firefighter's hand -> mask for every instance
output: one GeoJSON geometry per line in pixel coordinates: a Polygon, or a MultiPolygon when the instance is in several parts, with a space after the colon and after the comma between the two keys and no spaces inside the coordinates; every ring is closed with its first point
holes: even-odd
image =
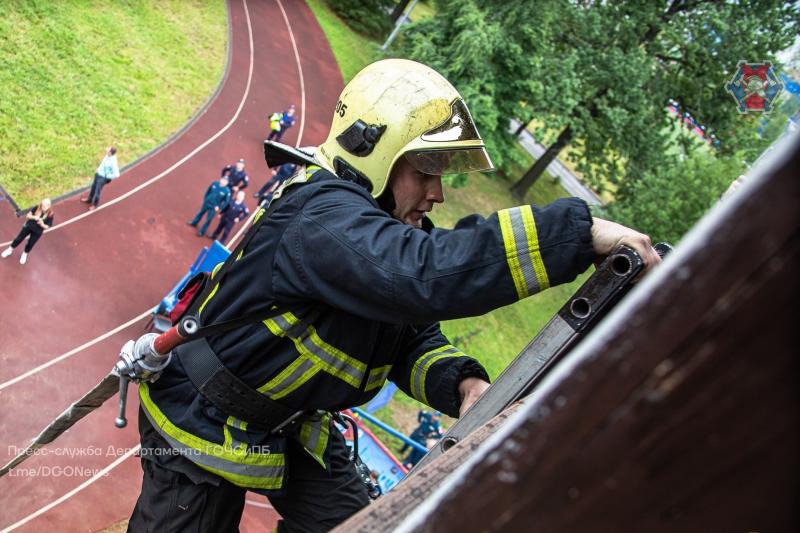
{"type": "Polygon", "coordinates": [[[459,410],[459,416],[463,416],[467,410],[483,393],[490,385],[489,383],[481,379],[474,377],[468,377],[460,382],[458,388],[461,399],[461,404],[459,410]]]}
{"type": "Polygon", "coordinates": [[[602,257],[607,256],[620,245],[625,245],[635,250],[640,256],[644,262],[646,272],[662,261],[653,247],[650,237],[637,231],[613,222],[598,218],[593,218],[593,224],[591,230],[593,245],[595,253],[602,257]]]}

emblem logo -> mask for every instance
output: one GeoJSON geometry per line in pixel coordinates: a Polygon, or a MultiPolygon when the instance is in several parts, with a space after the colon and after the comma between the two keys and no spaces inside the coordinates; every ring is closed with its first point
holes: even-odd
{"type": "Polygon", "coordinates": [[[785,86],[776,75],[770,62],[751,63],[741,60],[732,78],[725,86],[726,90],[733,96],[737,103],[739,112],[743,114],[748,113],[760,113],[769,114],[773,109],[773,104],[785,86]]]}

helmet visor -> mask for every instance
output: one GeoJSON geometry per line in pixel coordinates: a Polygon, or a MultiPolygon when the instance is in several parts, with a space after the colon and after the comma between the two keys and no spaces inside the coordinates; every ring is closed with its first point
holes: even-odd
{"type": "Polygon", "coordinates": [[[489,171],[495,169],[485,148],[480,146],[465,148],[446,148],[435,150],[412,151],[404,154],[408,162],[417,170],[426,174],[439,175],[466,173],[478,171],[489,171]]]}
{"type": "Polygon", "coordinates": [[[429,142],[436,143],[475,140],[481,139],[473,120],[465,103],[460,99],[455,99],[451,105],[451,113],[449,117],[445,122],[421,135],[421,140],[429,142]]]}

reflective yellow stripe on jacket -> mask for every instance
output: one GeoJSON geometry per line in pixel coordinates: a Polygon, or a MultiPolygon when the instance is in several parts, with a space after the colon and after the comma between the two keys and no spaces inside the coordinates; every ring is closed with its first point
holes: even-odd
{"type": "Polygon", "coordinates": [[[499,211],[498,215],[505,247],[507,260],[518,295],[520,299],[546,289],[550,286],[549,280],[539,248],[539,243],[537,231],[531,206],[522,206],[499,211]]]}
{"type": "Polygon", "coordinates": [[[262,450],[266,453],[256,453],[246,448],[230,446],[208,441],[185,431],[174,425],[151,399],[147,382],[139,385],[140,400],[148,419],[171,446],[202,468],[218,475],[238,486],[274,490],[282,488],[285,466],[285,456],[281,453],[272,453],[268,450],[262,450]]]}
{"type": "Polygon", "coordinates": [[[330,433],[331,416],[327,413],[322,414],[318,414],[302,423],[298,437],[299,440],[306,450],[323,468],[326,468],[324,457],[324,453],[327,447],[330,433]]]}
{"type": "Polygon", "coordinates": [[[377,388],[381,388],[386,380],[392,368],[392,365],[386,365],[381,367],[375,368],[370,371],[366,386],[364,391],[369,391],[377,388]]]}
{"type": "Polygon", "coordinates": [[[293,341],[299,356],[274,378],[259,388],[259,392],[266,393],[275,400],[287,395],[301,386],[319,372],[322,371],[347,383],[355,388],[359,388],[366,372],[366,364],[352,357],[321,339],[313,325],[304,325],[291,311],[263,322],[273,335],[280,337],[287,337],[293,341]]]}
{"type": "Polygon", "coordinates": [[[410,388],[414,398],[423,403],[429,405],[425,391],[427,374],[429,370],[434,364],[442,359],[452,357],[461,357],[467,355],[451,345],[444,345],[428,352],[419,357],[415,362],[411,372],[410,383],[410,388]]]}

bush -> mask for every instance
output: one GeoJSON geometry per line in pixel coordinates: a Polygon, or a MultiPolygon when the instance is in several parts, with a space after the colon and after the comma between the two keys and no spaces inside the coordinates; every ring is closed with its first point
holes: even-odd
{"type": "Polygon", "coordinates": [[[392,0],[329,0],[329,5],[353,30],[370,37],[377,39],[385,38],[393,27],[390,15],[395,5],[392,0]]]}
{"type": "Polygon", "coordinates": [[[609,205],[605,213],[598,214],[649,234],[654,242],[665,241],[676,244],[691,227],[715,204],[726,189],[744,170],[740,157],[718,157],[702,151],[696,151],[688,160],[671,164],[646,174],[628,186],[624,194],[619,194],[617,201],[609,205]]]}

